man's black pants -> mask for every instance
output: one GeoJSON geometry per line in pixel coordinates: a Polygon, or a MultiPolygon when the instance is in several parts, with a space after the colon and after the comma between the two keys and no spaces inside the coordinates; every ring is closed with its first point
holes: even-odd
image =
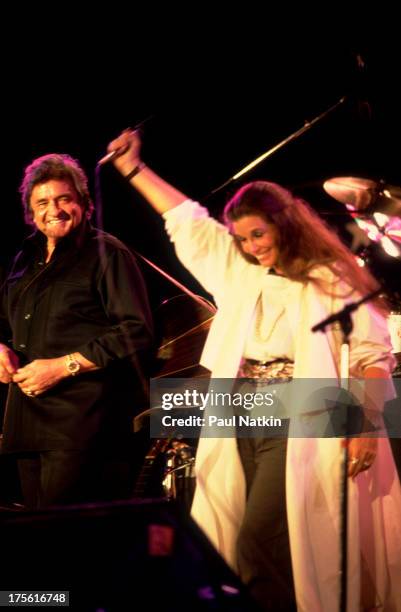
{"type": "Polygon", "coordinates": [[[26,453],[18,455],[17,462],[24,504],[28,509],[37,509],[57,505],[92,502],[126,498],[130,492],[130,471],[129,462],[124,460],[113,461],[83,450],[51,450],[26,453]]]}

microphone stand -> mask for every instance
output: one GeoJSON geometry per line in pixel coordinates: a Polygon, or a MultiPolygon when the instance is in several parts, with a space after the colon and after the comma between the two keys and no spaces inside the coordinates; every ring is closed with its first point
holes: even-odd
{"type": "MultiPolygon", "coordinates": [[[[339,607],[340,612],[346,612],[347,608],[348,575],[348,542],[347,538],[348,522],[348,462],[349,458],[348,453],[348,412],[347,410],[345,428],[345,437],[342,442],[342,460],[340,478],[340,488],[341,492],[340,503],[340,584],[339,607]]],[[[380,288],[368,294],[358,301],[347,305],[341,310],[328,317],[319,323],[312,327],[312,332],[323,331],[324,333],[327,326],[337,321],[340,323],[343,338],[341,347],[340,368],[340,372],[341,386],[345,391],[349,391],[349,337],[352,331],[353,327],[351,316],[351,312],[355,311],[361,304],[371,300],[383,291],[382,286],[380,288]]]]}
{"type": "Polygon", "coordinates": [[[222,184],[210,192],[210,196],[218,192],[227,186],[232,182],[237,180],[263,161],[290,142],[300,136],[314,125],[340,106],[346,99],[346,95],[325,111],[310,121],[305,121],[304,126],[299,129],[264,153],[248,164],[234,175],[227,180],[222,184]]]}

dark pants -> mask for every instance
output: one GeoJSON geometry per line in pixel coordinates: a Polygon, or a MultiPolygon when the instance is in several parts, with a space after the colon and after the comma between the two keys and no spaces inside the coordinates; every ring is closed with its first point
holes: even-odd
{"type": "Polygon", "coordinates": [[[26,453],[19,455],[17,461],[22,493],[25,506],[29,509],[36,509],[56,505],[104,501],[128,497],[130,492],[130,473],[128,461],[111,461],[95,456],[87,451],[61,450],[46,451],[26,453]]]}
{"type": "Polygon", "coordinates": [[[279,438],[238,438],[238,447],[245,474],[247,489],[247,499],[245,515],[238,539],[237,549],[239,572],[241,578],[263,610],[285,611],[296,610],[286,512],[285,479],[285,471],[287,440],[279,438]]]}

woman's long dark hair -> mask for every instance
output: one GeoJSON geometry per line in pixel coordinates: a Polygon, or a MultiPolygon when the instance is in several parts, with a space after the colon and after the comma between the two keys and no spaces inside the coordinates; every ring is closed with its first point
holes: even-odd
{"type": "MultiPolygon", "coordinates": [[[[278,266],[288,278],[302,282],[311,281],[319,285],[322,290],[333,295],[337,295],[332,284],[328,285],[321,280],[311,277],[310,273],[315,266],[324,265],[331,269],[335,276],[345,281],[350,287],[349,296],[354,289],[363,295],[378,289],[379,284],[367,270],[359,266],[350,250],[344,245],[336,234],[305,201],[292,195],[291,192],[277,184],[265,181],[255,181],[240,188],[224,207],[224,222],[231,229],[232,223],[247,215],[257,215],[277,228],[279,256],[278,266]]],[[[236,245],[246,260],[253,264],[260,265],[255,257],[243,252],[240,240],[236,241],[236,245]]],[[[374,304],[382,310],[386,309],[382,299],[377,299],[374,304]]]]}

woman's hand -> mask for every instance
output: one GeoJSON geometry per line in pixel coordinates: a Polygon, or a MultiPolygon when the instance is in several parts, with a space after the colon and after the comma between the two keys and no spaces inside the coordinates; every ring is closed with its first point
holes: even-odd
{"type": "Polygon", "coordinates": [[[141,161],[140,155],[141,147],[141,136],[139,130],[125,130],[121,135],[110,143],[107,148],[109,153],[116,151],[117,155],[113,159],[113,164],[119,171],[130,183],[149,203],[159,214],[163,214],[187,200],[187,196],[159,176],[141,161]]]}
{"type": "Polygon", "coordinates": [[[136,167],[141,164],[140,154],[142,142],[139,130],[132,130],[128,129],[123,131],[117,138],[110,142],[107,148],[108,152],[118,151],[118,153],[113,160],[114,165],[125,177],[136,167]]]}
{"type": "Polygon", "coordinates": [[[357,437],[349,440],[348,445],[348,476],[354,478],[360,473],[370,468],[375,459],[377,451],[377,437],[357,437]]]}
{"type": "Polygon", "coordinates": [[[377,366],[373,365],[366,368],[364,372],[365,384],[365,396],[363,408],[364,412],[364,421],[362,425],[362,432],[367,431],[372,431],[372,424],[376,434],[372,433],[370,437],[362,437],[363,433],[358,437],[350,439],[348,445],[348,476],[354,478],[360,473],[370,468],[376,458],[378,441],[377,436],[382,435],[385,428],[382,415],[384,394],[386,387],[386,383],[390,376],[387,370],[377,366]]]}

